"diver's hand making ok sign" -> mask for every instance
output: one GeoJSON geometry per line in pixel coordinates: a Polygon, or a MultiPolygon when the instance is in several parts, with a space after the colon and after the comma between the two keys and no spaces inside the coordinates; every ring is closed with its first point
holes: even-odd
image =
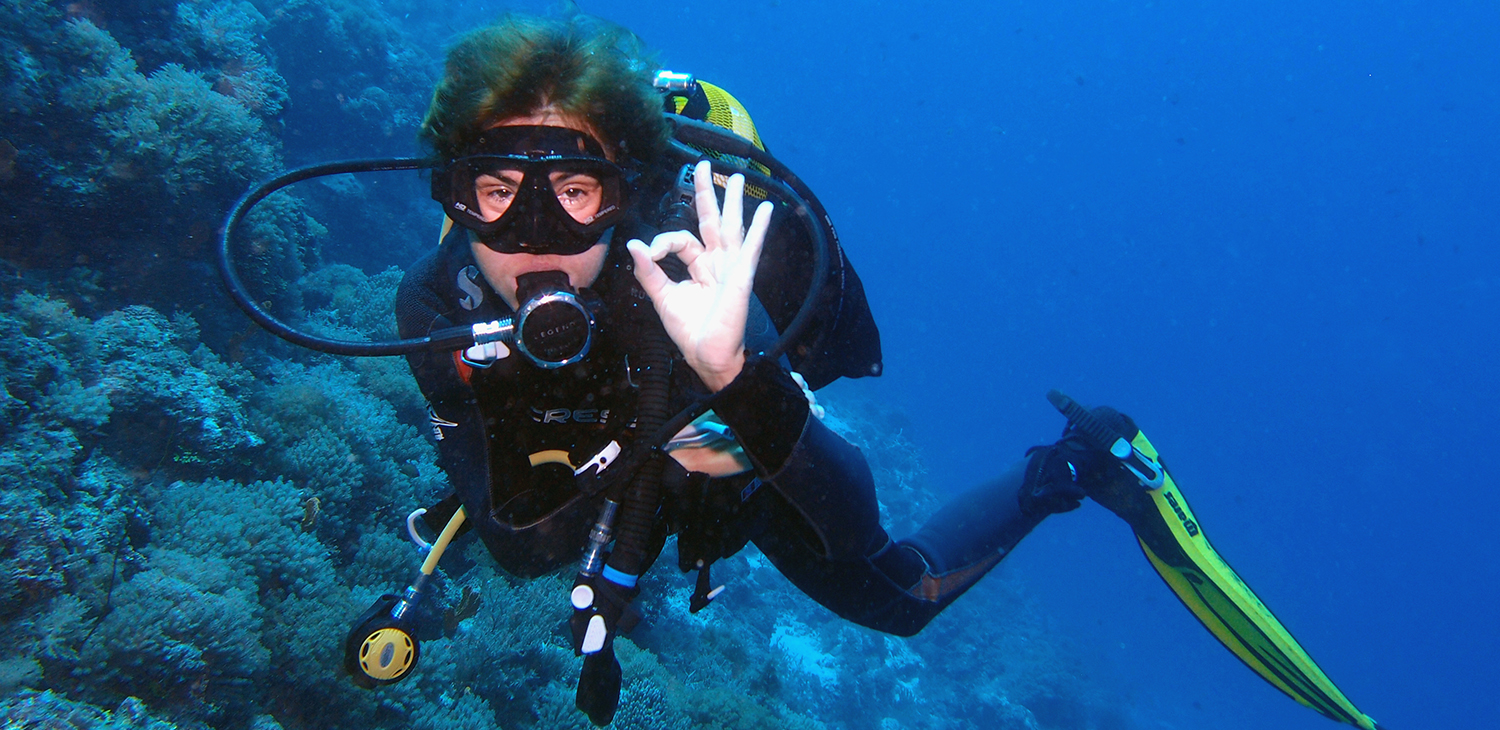
{"type": "Polygon", "coordinates": [[[652,301],[667,332],[695,372],[714,393],[722,389],[738,375],[745,363],[744,338],[749,299],[757,266],[774,205],[763,201],[755,212],[748,230],[743,227],[744,177],[734,174],[727,183],[724,207],[721,215],[713,188],[710,164],[703,160],[694,170],[695,199],[701,240],[685,230],[658,234],[649,246],[637,239],[626,244],[634,261],[635,275],[652,301]],[[686,264],[691,278],[681,282],[672,282],[657,262],[673,252],[686,264]]]}

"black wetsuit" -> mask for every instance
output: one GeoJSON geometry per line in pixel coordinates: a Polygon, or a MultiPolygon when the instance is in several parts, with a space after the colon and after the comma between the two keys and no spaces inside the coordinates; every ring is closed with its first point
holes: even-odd
{"type": "MultiPolygon", "coordinates": [[[[669,458],[663,481],[664,502],[656,541],[677,533],[680,568],[735,554],[750,540],[801,590],[839,615],[866,626],[899,635],[912,635],[996,564],[1043,516],[1023,513],[1016,498],[1024,470],[1018,466],[994,482],[954,498],[915,535],[897,543],[882,529],[871,473],[861,453],[812,416],[804,394],[780,363],[752,356],[741,375],[717,396],[714,408],[756,468],[753,472],[718,479],[687,471],[669,458]]],[[[577,562],[603,499],[579,491],[572,473],[612,441],[627,445],[633,437],[636,392],[630,360],[634,338],[663,334],[650,302],[635,280],[627,253],[616,243],[595,286],[606,307],[594,347],[582,363],[545,371],[514,354],[480,370],[451,354],[410,355],[409,364],[430,405],[441,461],[473,527],[502,568],[519,576],[536,576],[577,562]]],[[[441,328],[492,320],[512,312],[479,274],[464,233],[459,230],[409,271],[398,292],[397,311],[401,337],[417,337],[441,328]]],[[[671,406],[673,413],[707,391],[687,366],[678,360],[671,371],[671,406]]],[[[636,224],[621,224],[613,237],[651,237],[636,224]]]]}

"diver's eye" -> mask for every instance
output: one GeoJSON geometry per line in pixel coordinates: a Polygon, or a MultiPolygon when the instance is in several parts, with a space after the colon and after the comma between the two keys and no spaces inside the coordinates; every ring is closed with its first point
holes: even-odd
{"type": "Polygon", "coordinates": [[[599,210],[602,200],[602,186],[598,178],[586,174],[565,172],[553,172],[549,177],[555,195],[564,208],[576,221],[585,222],[599,210]]]}
{"type": "Polygon", "coordinates": [[[507,171],[502,171],[495,175],[481,174],[475,178],[475,195],[479,210],[486,222],[496,221],[506,211],[516,195],[520,181],[520,174],[507,171]]]}
{"type": "Polygon", "coordinates": [[[504,186],[495,185],[497,186],[481,187],[479,191],[479,196],[492,201],[508,203],[514,196],[514,191],[504,186]]]}
{"type": "Polygon", "coordinates": [[[558,198],[566,203],[570,201],[579,201],[589,197],[598,195],[601,188],[599,180],[593,176],[577,173],[555,172],[550,175],[550,181],[558,198]]]}

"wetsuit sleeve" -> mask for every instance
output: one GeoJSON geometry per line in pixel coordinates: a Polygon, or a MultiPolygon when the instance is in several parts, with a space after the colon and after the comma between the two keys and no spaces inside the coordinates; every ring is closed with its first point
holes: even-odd
{"type": "MultiPolygon", "coordinates": [[[[472,511],[488,506],[488,463],[482,416],[474,393],[452,353],[424,351],[407,355],[408,364],[419,388],[427,400],[433,436],[437,443],[440,463],[465,506],[472,511]]],[[[452,306],[446,303],[457,299],[454,292],[444,292],[440,283],[448,281],[441,248],[420,260],[408,272],[397,289],[396,310],[398,330],[402,338],[422,337],[435,330],[456,325],[446,313],[452,306]]],[[[463,525],[466,530],[475,523],[471,520],[463,525]]]]}
{"type": "Polygon", "coordinates": [[[838,560],[860,558],[880,549],[889,539],[879,524],[879,511],[870,470],[860,451],[810,416],[807,398],[786,370],[775,361],[759,356],[749,358],[741,375],[715,397],[713,407],[745,451],[763,484],[771,485],[798,514],[812,534],[809,546],[822,556],[838,560]]]}

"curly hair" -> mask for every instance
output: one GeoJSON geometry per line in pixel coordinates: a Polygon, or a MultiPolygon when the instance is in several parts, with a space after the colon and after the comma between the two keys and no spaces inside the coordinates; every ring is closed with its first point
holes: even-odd
{"type": "Polygon", "coordinates": [[[487,126],[505,117],[524,116],[550,106],[564,116],[586,123],[612,153],[647,163],[659,157],[668,133],[660,94],[652,87],[655,59],[632,32],[606,21],[581,14],[562,20],[508,14],[495,24],[466,33],[448,53],[443,77],[436,88],[419,135],[420,141],[443,160],[459,158],[487,126]]]}

